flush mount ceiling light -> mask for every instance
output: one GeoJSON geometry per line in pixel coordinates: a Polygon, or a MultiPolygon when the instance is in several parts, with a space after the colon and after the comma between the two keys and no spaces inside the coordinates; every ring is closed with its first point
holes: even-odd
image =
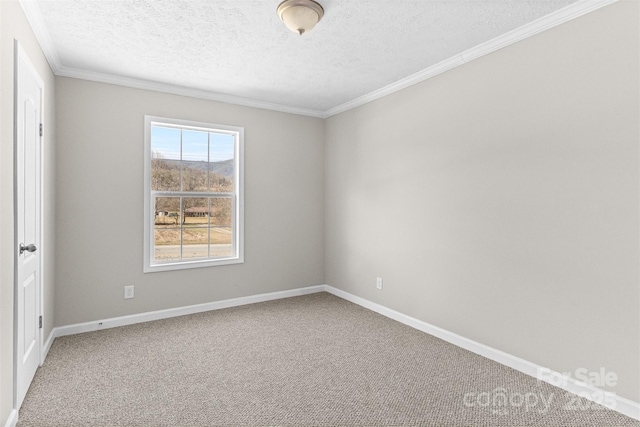
{"type": "Polygon", "coordinates": [[[277,11],[279,17],[291,31],[298,33],[301,35],[311,30],[320,20],[324,13],[322,6],[313,0],[285,0],[278,6],[277,11]]]}

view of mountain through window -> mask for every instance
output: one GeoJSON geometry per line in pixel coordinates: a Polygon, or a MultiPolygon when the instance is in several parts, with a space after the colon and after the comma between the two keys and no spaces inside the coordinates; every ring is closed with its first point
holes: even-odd
{"type": "Polygon", "coordinates": [[[234,223],[236,204],[235,180],[237,163],[236,154],[237,134],[232,132],[218,132],[178,126],[153,123],[150,128],[150,193],[153,212],[152,236],[153,248],[150,257],[151,264],[156,264],[232,257],[236,253],[234,223]]]}

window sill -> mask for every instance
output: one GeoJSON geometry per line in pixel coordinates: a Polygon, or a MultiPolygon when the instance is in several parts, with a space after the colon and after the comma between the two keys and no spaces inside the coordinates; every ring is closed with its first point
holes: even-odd
{"type": "Polygon", "coordinates": [[[209,259],[189,261],[171,262],[147,265],[145,265],[143,272],[148,273],[167,271],[181,270],[197,268],[211,267],[244,263],[243,257],[230,257],[228,258],[222,258],[213,260],[209,259]]]}

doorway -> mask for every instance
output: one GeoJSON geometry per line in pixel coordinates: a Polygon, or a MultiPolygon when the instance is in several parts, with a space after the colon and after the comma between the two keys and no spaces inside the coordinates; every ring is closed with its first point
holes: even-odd
{"type": "Polygon", "coordinates": [[[44,83],[24,51],[16,39],[15,48],[14,77],[15,81],[14,96],[14,204],[15,250],[14,263],[15,267],[14,320],[15,329],[14,338],[14,400],[15,408],[19,409],[38,367],[42,362],[42,293],[43,289],[42,276],[43,263],[42,242],[42,138],[44,83]]]}

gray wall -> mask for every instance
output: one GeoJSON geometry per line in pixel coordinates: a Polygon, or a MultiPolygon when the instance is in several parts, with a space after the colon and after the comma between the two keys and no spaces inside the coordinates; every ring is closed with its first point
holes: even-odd
{"type": "Polygon", "coordinates": [[[61,325],[326,283],[559,372],[605,367],[620,377],[615,393],[639,402],[640,329],[639,254],[639,82],[638,3],[622,1],[387,97],[324,121],[305,117],[66,78],[54,78],[16,1],[0,1],[0,421],[7,419],[12,406],[13,366],[13,37],[20,40],[47,84],[45,155],[45,337],[54,325],[61,325]],[[161,273],[142,274],[143,118],[145,114],[241,126],[246,129],[246,264],[161,273]],[[136,284],[136,299],[124,301],[123,285],[136,284]],[[384,277],[384,291],[375,290],[375,276],[384,277]]]}
{"type": "Polygon", "coordinates": [[[13,408],[13,353],[14,315],[13,310],[14,288],[14,210],[13,195],[14,97],[14,39],[18,40],[45,83],[44,108],[46,130],[43,144],[44,194],[43,215],[43,245],[40,249],[44,257],[44,269],[42,273],[44,284],[43,310],[44,314],[44,337],[47,338],[53,327],[54,302],[55,238],[55,154],[56,150],[54,106],[55,102],[55,91],[54,76],[33,34],[20,5],[16,1],[2,0],[0,4],[0,423],[4,424],[13,408]]]}
{"type": "Polygon", "coordinates": [[[596,371],[602,366],[620,376],[618,386],[611,389],[621,396],[640,402],[639,223],[639,53],[638,2],[621,1],[392,95],[328,119],[325,130],[325,173],[326,279],[329,284],[479,342],[560,372],[572,372],[581,367],[596,371]],[[384,278],[384,291],[375,290],[376,275],[384,278]]]}
{"type": "Polygon", "coordinates": [[[59,77],[56,81],[57,96],[56,111],[58,122],[57,226],[56,325],[62,325],[308,286],[324,283],[323,158],[324,124],[318,119],[86,81],[59,77]],[[245,127],[245,264],[143,274],[143,150],[144,114],[245,127]],[[124,301],[123,290],[124,285],[135,285],[135,299],[124,301]]]}

